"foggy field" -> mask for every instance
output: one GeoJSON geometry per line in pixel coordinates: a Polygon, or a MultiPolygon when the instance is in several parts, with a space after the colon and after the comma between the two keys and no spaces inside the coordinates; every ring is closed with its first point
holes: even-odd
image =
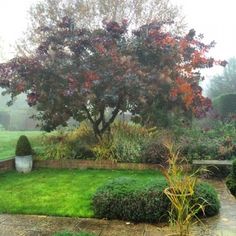
{"type": "Polygon", "coordinates": [[[0,131],[0,159],[5,159],[11,157],[15,155],[15,149],[16,143],[20,135],[26,135],[29,139],[32,145],[32,148],[39,147],[41,144],[41,139],[43,132],[39,131],[0,131]]]}

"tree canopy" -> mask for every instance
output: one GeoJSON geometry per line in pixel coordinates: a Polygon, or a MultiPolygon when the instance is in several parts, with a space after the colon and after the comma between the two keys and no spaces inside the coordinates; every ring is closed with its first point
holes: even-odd
{"type": "Polygon", "coordinates": [[[68,16],[72,19],[74,27],[79,28],[87,28],[92,29],[101,28],[103,20],[120,22],[124,19],[127,19],[128,26],[132,29],[151,22],[153,21],[174,22],[171,26],[172,33],[175,32],[182,32],[185,27],[184,17],[180,7],[171,3],[171,0],[118,0],[114,1],[110,0],[40,0],[31,6],[29,13],[29,19],[27,31],[25,32],[24,37],[21,41],[18,41],[17,49],[19,55],[31,55],[37,46],[44,41],[44,32],[40,29],[47,27],[57,27],[63,17],[68,16]]]}
{"type": "Polygon", "coordinates": [[[156,100],[161,101],[162,105],[172,109],[177,107],[198,117],[203,116],[209,109],[211,105],[210,100],[204,97],[199,82],[202,78],[198,69],[211,67],[215,64],[226,64],[206,56],[207,52],[213,47],[214,43],[207,45],[201,42],[202,36],[196,36],[195,31],[191,30],[184,36],[173,35],[167,29],[168,24],[155,22],[146,24],[133,31],[131,36],[127,31],[127,21],[123,20],[120,24],[113,21],[103,21],[103,28],[90,29],[86,28],[78,28],[71,17],[63,17],[57,25],[40,27],[40,34],[44,36],[32,54],[20,56],[0,65],[0,86],[5,88],[13,97],[23,92],[27,94],[27,101],[30,106],[35,106],[39,113],[37,118],[42,121],[42,128],[49,131],[60,125],[66,125],[66,121],[71,117],[79,121],[87,119],[91,122],[96,136],[101,137],[120,112],[128,111],[134,114],[140,114],[147,110],[156,100]],[[107,108],[111,110],[110,116],[106,114],[107,108]]]}
{"type": "Polygon", "coordinates": [[[236,89],[236,58],[230,58],[227,65],[224,69],[223,73],[220,75],[214,76],[210,82],[210,84],[207,92],[208,94],[211,98],[215,98],[219,96],[224,94],[235,93],[236,89]]]}

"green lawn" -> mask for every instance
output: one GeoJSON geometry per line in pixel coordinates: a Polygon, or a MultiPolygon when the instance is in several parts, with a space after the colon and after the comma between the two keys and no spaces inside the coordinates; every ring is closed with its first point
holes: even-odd
{"type": "Polygon", "coordinates": [[[34,149],[40,146],[41,145],[41,141],[40,137],[42,136],[42,132],[40,131],[0,131],[0,160],[2,159],[6,159],[10,157],[15,155],[15,149],[16,143],[20,135],[26,135],[29,139],[34,149]]]}
{"type": "Polygon", "coordinates": [[[155,178],[157,179],[164,178],[158,171],[135,171],[113,170],[64,170],[40,169],[27,174],[21,174],[14,171],[5,173],[0,173],[0,194],[1,198],[0,205],[0,213],[13,213],[36,214],[66,216],[93,217],[93,212],[91,206],[92,197],[98,187],[102,185],[107,181],[122,176],[131,176],[137,178],[144,184],[151,179],[155,178]]]}

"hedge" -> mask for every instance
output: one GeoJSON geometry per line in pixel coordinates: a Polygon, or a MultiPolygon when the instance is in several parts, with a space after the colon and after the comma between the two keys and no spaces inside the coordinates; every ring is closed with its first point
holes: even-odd
{"type": "MultiPolygon", "coordinates": [[[[93,198],[93,209],[96,217],[98,218],[117,219],[138,222],[160,222],[167,221],[168,217],[168,212],[170,208],[170,202],[163,191],[167,186],[167,182],[163,179],[152,181],[144,185],[132,178],[123,177],[108,182],[97,190],[93,198]]],[[[206,205],[205,212],[206,217],[216,215],[219,211],[220,205],[216,191],[209,184],[201,183],[196,186],[196,192],[193,198],[193,202],[196,203],[196,198],[198,203],[203,203],[206,205]]]]}

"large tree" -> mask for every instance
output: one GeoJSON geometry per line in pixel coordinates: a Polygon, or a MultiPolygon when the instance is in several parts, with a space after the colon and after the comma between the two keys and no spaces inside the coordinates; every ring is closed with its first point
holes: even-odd
{"type": "Polygon", "coordinates": [[[171,109],[176,106],[197,116],[202,116],[211,106],[210,100],[202,96],[202,90],[198,83],[202,79],[198,69],[210,67],[215,63],[225,64],[217,61],[212,58],[207,58],[206,54],[213,44],[206,45],[201,42],[201,37],[196,37],[194,29],[184,36],[172,35],[167,29],[166,24],[155,22],[141,26],[130,35],[127,31],[127,22],[123,21],[121,25],[116,22],[103,22],[105,27],[92,30],[81,28],[77,28],[72,19],[68,17],[63,17],[61,22],[56,25],[42,27],[40,33],[45,36],[32,54],[22,57],[17,57],[6,63],[0,65],[0,86],[4,87],[13,97],[23,92],[27,94],[27,101],[30,106],[35,106],[39,113],[38,118],[42,121],[42,125],[45,130],[51,130],[60,124],[64,125],[70,116],[79,121],[87,119],[91,122],[96,136],[101,137],[120,112],[129,111],[136,115],[148,110],[151,105],[159,99],[163,105],[171,109]],[[109,116],[105,115],[108,108],[112,111],[109,116]]]}
{"type": "Polygon", "coordinates": [[[226,67],[225,67],[223,72],[221,75],[217,75],[212,78],[209,85],[207,93],[211,98],[215,98],[221,95],[226,94],[235,93],[236,91],[236,58],[231,58],[231,60],[230,58],[226,67]]]}

